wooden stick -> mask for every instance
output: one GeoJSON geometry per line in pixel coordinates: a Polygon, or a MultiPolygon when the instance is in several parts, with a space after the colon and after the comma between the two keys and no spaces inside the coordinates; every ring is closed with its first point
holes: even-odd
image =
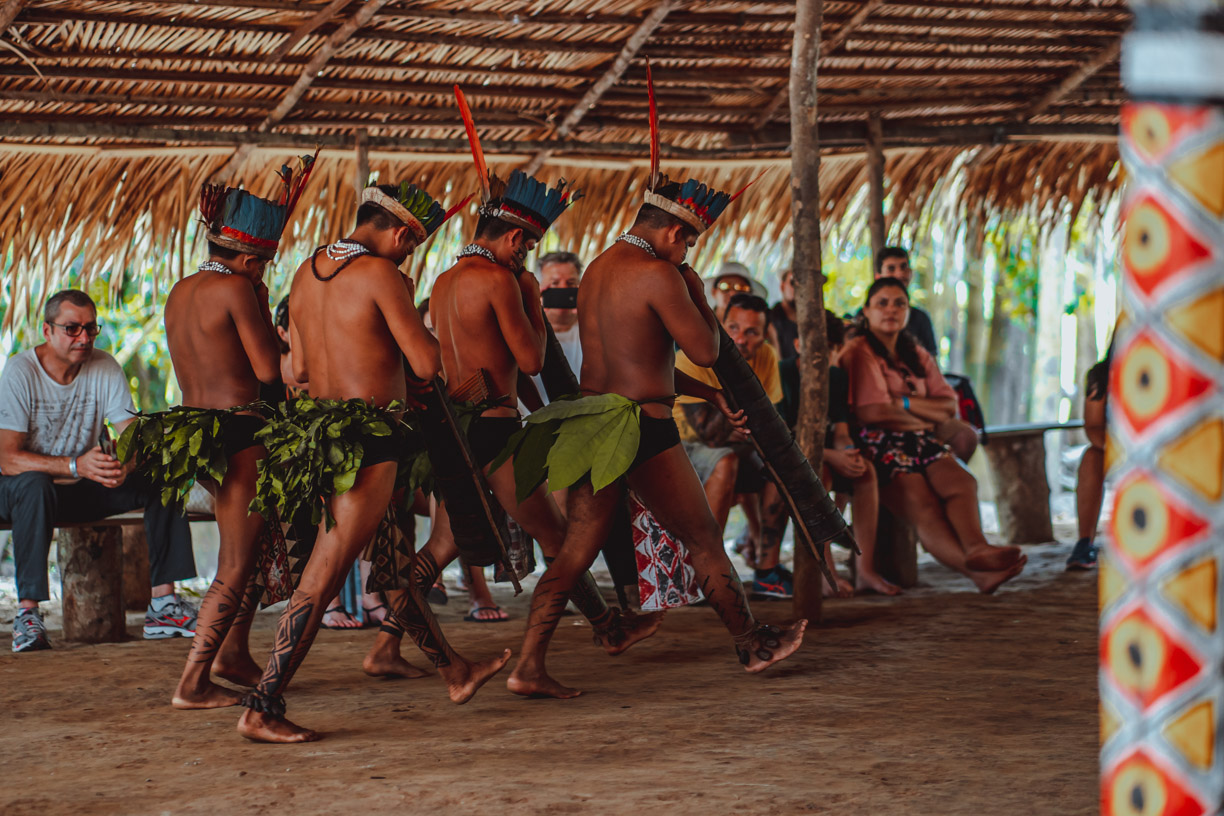
{"type": "MultiPolygon", "coordinates": [[[[556,135],[560,138],[566,138],[572,133],[574,128],[596,105],[606,92],[618,82],[633,59],[667,16],[678,4],[679,0],[663,0],[645,18],[626,41],[610,67],[588,90],[563,118],[556,128],[556,135]]],[[[551,155],[551,151],[539,151],[523,169],[529,175],[534,174],[551,155]]]]}
{"type": "Polygon", "coordinates": [[[4,0],[0,5],[0,37],[6,31],[23,9],[28,0],[4,0]]]}

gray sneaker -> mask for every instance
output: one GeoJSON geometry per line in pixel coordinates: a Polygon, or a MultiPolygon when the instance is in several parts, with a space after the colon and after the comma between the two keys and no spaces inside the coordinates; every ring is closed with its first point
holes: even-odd
{"type": "Polygon", "coordinates": [[[160,639],[178,636],[192,638],[195,634],[197,611],[192,605],[175,595],[173,599],[158,611],[154,610],[151,602],[146,611],[143,633],[144,639],[160,639]]]}
{"type": "Polygon", "coordinates": [[[44,622],[38,609],[22,609],[15,618],[13,624],[12,652],[16,653],[51,649],[44,622]]]}

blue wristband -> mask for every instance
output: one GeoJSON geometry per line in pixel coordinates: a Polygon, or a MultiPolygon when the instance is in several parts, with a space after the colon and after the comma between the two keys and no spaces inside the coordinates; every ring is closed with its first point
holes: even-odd
{"type": "Polygon", "coordinates": [[[907,395],[905,398],[904,396],[902,402],[904,410],[909,411],[910,409],[910,399],[907,395]]]}

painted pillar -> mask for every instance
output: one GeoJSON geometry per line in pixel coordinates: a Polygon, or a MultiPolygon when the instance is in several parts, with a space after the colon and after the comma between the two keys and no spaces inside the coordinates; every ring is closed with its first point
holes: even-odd
{"type": "Polygon", "coordinates": [[[1108,457],[1118,491],[1100,574],[1101,813],[1151,816],[1224,813],[1224,629],[1221,575],[1224,570],[1224,2],[1218,0],[1135,1],[1136,26],[1124,42],[1122,75],[1131,102],[1123,110],[1120,146],[1128,179],[1122,254],[1124,273],[1123,311],[1111,368],[1108,457]]]}

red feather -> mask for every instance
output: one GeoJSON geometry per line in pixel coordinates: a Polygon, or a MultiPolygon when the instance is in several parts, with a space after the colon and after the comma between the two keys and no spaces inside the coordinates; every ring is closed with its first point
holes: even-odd
{"type": "Polygon", "coordinates": [[[649,107],[650,151],[651,168],[649,180],[649,189],[655,189],[660,179],[660,143],[657,107],[650,64],[647,59],[647,76],[649,107]]]}
{"type": "Polygon", "coordinates": [[[476,168],[481,182],[483,197],[482,201],[487,202],[491,197],[489,174],[471,111],[460,87],[456,84],[454,88],[461,115],[472,152],[476,168]]]}
{"type": "Polygon", "coordinates": [[[452,217],[458,211],[468,204],[474,194],[470,194],[445,212],[444,218],[442,223],[444,223],[452,217]]]}
{"type": "Polygon", "coordinates": [[[751,186],[763,176],[765,171],[763,171],[752,179],[742,188],[737,193],[733,194],[728,202],[728,205],[735,200],[741,195],[751,186]]]}
{"type": "Polygon", "coordinates": [[[224,185],[204,184],[201,189],[199,206],[202,219],[209,226],[213,225],[219,217],[221,208],[226,196],[227,189],[224,185]]]}
{"type": "Polygon", "coordinates": [[[316,164],[320,148],[316,146],[316,151],[309,159],[302,157],[301,162],[303,168],[301,173],[295,181],[291,179],[287,185],[286,194],[286,208],[283,229],[288,223],[293,213],[316,164]]]}

